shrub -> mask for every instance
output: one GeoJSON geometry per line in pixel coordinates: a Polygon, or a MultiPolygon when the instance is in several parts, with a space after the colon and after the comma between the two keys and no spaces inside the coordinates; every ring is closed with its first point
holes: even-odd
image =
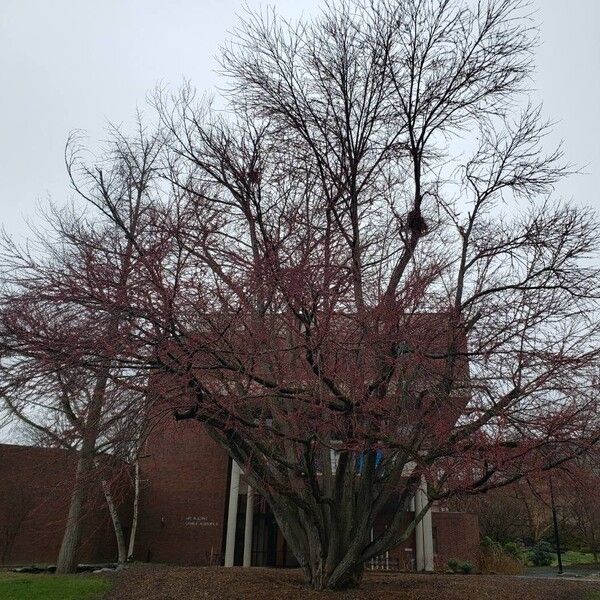
{"type": "Polygon", "coordinates": [[[490,536],[484,536],[481,542],[481,546],[486,549],[496,550],[502,547],[501,546],[498,542],[497,542],[489,537],[490,536]]]}
{"type": "Polygon", "coordinates": [[[550,566],[554,559],[554,554],[552,546],[550,543],[543,541],[539,541],[530,551],[530,560],[534,566],[550,566]]]}
{"type": "Polygon", "coordinates": [[[520,575],[524,573],[524,566],[522,562],[503,552],[497,552],[483,551],[480,560],[480,569],[481,573],[512,575],[520,575]]]}
{"type": "Polygon", "coordinates": [[[448,568],[454,573],[459,573],[468,574],[473,571],[473,565],[468,561],[462,561],[455,559],[451,559],[447,561],[448,568]]]}
{"type": "Polygon", "coordinates": [[[503,551],[509,556],[517,560],[522,561],[523,559],[524,549],[521,543],[517,542],[506,542],[503,546],[503,551]]]}
{"type": "Polygon", "coordinates": [[[473,565],[469,561],[465,561],[460,564],[459,567],[460,572],[464,573],[465,574],[470,574],[473,570],[473,565]]]}
{"type": "Polygon", "coordinates": [[[459,565],[459,561],[455,559],[452,559],[448,560],[447,565],[452,572],[457,572],[458,570],[459,565]]]}
{"type": "Polygon", "coordinates": [[[498,553],[503,553],[517,560],[521,561],[523,560],[524,548],[521,542],[517,541],[508,541],[503,544],[494,540],[487,536],[482,539],[481,546],[486,550],[498,553]]]}
{"type": "Polygon", "coordinates": [[[480,570],[485,573],[518,575],[524,573],[523,556],[523,550],[522,545],[518,542],[507,542],[504,544],[497,542],[488,537],[484,537],[481,544],[482,548],[480,564],[480,570]]]}

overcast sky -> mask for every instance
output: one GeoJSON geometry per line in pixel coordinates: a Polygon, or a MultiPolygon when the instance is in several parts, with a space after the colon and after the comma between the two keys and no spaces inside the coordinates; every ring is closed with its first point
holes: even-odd
{"type": "MultiPolygon", "coordinates": [[[[101,139],[106,122],[129,124],[137,107],[144,107],[146,95],[158,84],[176,87],[185,77],[201,91],[213,89],[217,82],[215,54],[242,10],[242,0],[0,0],[0,224],[19,237],[25,233],[24,218],[34,219],[36,206],[49,196],[59,203],[70,196],[63,166],[63,145],[71,129],[85,129],[92,140],[101,139]]],[[[574,176],[559,186],[560,194],[600,208],[600,2],[596,0],[534,0],[543,43],[537,57],[536,98],[544,102],[546,115],[557,121],[555,140],[564,139],[568,160],[586,166],[587,175],[574,176]]],[[[273,0],[280,13],[291,17],[318,10],[320,0],[273,0]]],[[[265,2],[246,0],[249,7],[257,7],[265,2]]]]}

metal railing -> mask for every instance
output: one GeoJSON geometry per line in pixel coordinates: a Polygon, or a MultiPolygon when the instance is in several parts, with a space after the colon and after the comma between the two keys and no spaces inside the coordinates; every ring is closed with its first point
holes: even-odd
{"type": "Polygon", "coordinates": [[[373,558],[368,561],[365,566],[366,566],[367,570],[374,571],[400,571],[400,563],[399,559],[395,557],[389,556],[389,554],[385,554],[373,558]]]}

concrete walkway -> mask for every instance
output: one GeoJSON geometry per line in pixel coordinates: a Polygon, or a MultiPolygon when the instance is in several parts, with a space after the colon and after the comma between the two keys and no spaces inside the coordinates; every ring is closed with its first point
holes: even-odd
{"type": "Polygon", "coordinates": [[[525,578],[570,580],[600,582],[600,570],[596,567],[591,565],[589,566],[573,567],[569,566],[564,569],[563,573],[559,575],[556,567],[531,567],[527,569],[525,574],[520,577],[525,578]]]}

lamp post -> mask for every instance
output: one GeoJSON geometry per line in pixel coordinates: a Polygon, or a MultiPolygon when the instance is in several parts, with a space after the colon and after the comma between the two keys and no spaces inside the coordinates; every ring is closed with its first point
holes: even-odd
{"type": "Polygon", "coordinates": [[[552,515],[553,519],[553,523],[555,542],[558,560],[558,573],[559,575],[563,573],[563,569],[562,560],[560,540],[559,529],[558,524],[557,513],[555,503],[553,487],[552,478],[550,474],[549,479],[550,495],[552,515]]]}

